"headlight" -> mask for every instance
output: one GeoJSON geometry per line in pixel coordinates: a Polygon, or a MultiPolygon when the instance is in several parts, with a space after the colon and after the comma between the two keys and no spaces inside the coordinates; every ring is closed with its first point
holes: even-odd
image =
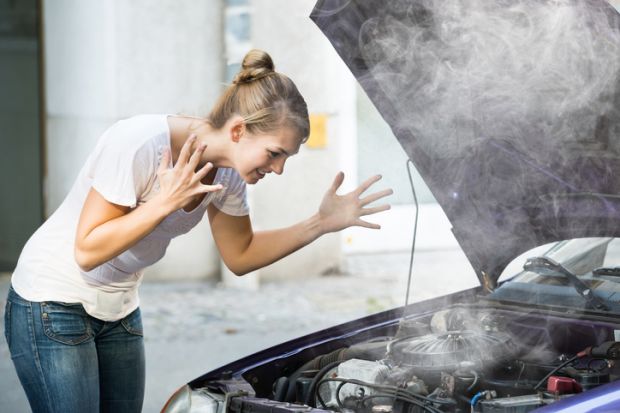
{"type": "Polygon", "coordinates": [[[184,385],[171,396],[161,411],[161,413],[222,413],[224,405],[224,396],[222,395],[213,393],[204,388],[193,390],[188,385],[184,385]]]}

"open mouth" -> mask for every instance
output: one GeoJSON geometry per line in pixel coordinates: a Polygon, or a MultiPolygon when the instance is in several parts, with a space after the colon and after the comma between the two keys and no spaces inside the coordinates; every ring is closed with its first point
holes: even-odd
{"type": "Polygon", "coordinates": [[[255,170],[257,175],[258,175],[259,179],[261,179],[265,176],[267,172],[266,171],[262,171],[259,169],[257,169],[255,170]]]}

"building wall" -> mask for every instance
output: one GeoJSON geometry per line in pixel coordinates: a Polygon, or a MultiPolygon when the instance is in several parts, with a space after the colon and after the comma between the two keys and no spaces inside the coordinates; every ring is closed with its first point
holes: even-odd
{"type": "MultiPolygon", "coordinates": [[[[367,230],[356,227],[347,229],[343,233],[344,237],[343,250],[345,254],[407,251],[411,249],[416,211],[413,202],[413,196],[408,174],[407,155],[387,124],[360,86],[357,86],[357,130],[358,140],[357,147],[358,177],[360,181],[375,174],[381,174],[383,178],[377,188],[390,187],[395,192],[385,201],[378,201],[375,206],[388,201],[392,207],[390,211],[378,214],[368,218],[373,222],[381,225],[381,230],[369,234],[367,230]]],[[[451,230],[452,226],[417,170],[412,165],[411,174],[419,205],[418,216],[418,225],[416,229],[416,250],[458,249],[459,246],[451,230]]]]}
{"type": "MultiPolygon", "coordinates": [[[[357,140],[356,81],[327,40],[308,17],[314,5],[314,0],[250,0],[227,2],[223,0],[171,0],[151,1],[44,0],[47,149],[46,197],[48,215],[59,205],[100,134],[116,120],[142,113],[181,113],[205,115],[225,85],[226,69],[235,53],[223,39],[226,34],[224,16],[227,5],[232,8],[249,5],[250,39],[247,45],[267,50],[273,58],[277,69],[293,79],[306,99],[311,115],[326,115],[326,146],[312,149],[304,145],[298,154],[287,162],[285,175],[270,175],[249,191],[253,223],[256,230],[277,228],[294,224],[313,215],[318,209],[321,199],[338,171],[343,170],[346,176],[342,191],[353,189],[358,184],[357,140]]],[[[147,270],[147,279],[184,279],[218,277],[222,268],[206,219],[189,234],[173,240],[164,260],[147,270]]],[[[266,281],[320,274],[340,269],[347,234],[327,234],[300,251],[247,277],[255,279],[248,285],[257,286],[257,280],[266,281]]],[[[380,240],[376,231],[357,229],[356,235],[369,248],[380,240]]]]}
{"type": "Polygon", "coordinates": [[[0,121],[0,191],[4,196],[0,206],[0,271],[10,271],[14,268],[23,245],[41,223],[43,209],[41,189],[42,185],[40,102],[40,82],[39,63],[40,39],[37,20],[39,6],[35,0],[23,0],[19,2],[0,2],[0,9],[0,121]]]}
{"type": "MultiPolygon", "coordinates": [[[[200,115],[205,114],[221,91],[223,74],[222,6],[220,0],[134,0],[130,2],[119,0],[43,0],[45,59],[46,104],[46,154],[45,195],[47,216],[55,210],[69,190],[79,170],[101,133],[115,121],[140,113],[182,113],[200,115]]],[[[168,253],[162,261],[147,271],[147,278],[202,278],[219,275],[219,260],[206,220],[187,235],[174,239],[168,253]]]]}
{"type": "MultiPolygon", "coordinates": [[[[272,56],[277,70],[289,76],[296,84],[308,104],[310,114],[327,114],[327,145],[323,148],[310,149],[304,144],[298,154],[288,160],[282,176],[271,174],[253,189],[253,224],[258,229],[269,229],[290,225],[307,218],[317,212],[322,198],[338,171],[344,169],[346,174],[345,187],[350,187],[356,182],[355,170],[347,167],[347,157],[354,155],[345,150],[355,138],[355,80],[327,40],[308,17],[315,3],[311,0],[290,1],[286,0],[255,0],[250,2],[252,10],[252,45],[268,52],[272,56]]],[[[305,277],[332,271],[341,266],[341,234],[328,234],[302,250],[272,265],[260,270],[261,280],[272,280],[297,277],[305,277]]]]}

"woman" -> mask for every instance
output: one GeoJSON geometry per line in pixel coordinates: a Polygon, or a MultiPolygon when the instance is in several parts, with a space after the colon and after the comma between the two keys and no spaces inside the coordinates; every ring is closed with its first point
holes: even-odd
{"type": "Polygon", "coordinates": [[[388,205],[365,209],[370,203],[390,194],[390,190],[359,198],[379,177],[372,178],[345,196],[335,195],[345,176],[338,174],[314,216],[291,227],[272,231],[253,232],[248,214],[245,184],[255,184],[268,173],[282,174],[287,159],[296,153],[310,133],[306,103],[290,79],[274,70],[273,62],[266,52],[252,50],[246,55],[240,72],[206,119],[164,115],[141,115],[116,123],[103,134],[63,203],[26,244],[13,275],[6,308],[5,333],[18,375],[34,412],[137,412],[141,410],[144,390],[144,358],[142,328],[137,291],[143,269],[163,256],[171,239],[190,230],[207,212],[215,241],[225,264],[238,276],[270,264],[317,239],[321,235],[355,225],[380,228],[359,218],[388,209],[388,205]]]}

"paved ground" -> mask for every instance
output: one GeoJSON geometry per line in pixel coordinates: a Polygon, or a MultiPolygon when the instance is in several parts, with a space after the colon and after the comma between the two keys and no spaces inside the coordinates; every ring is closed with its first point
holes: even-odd
{"type": "MultiPolygon", "coordinates": [[[[410,256],[404,253],[347,257],[344,274],[319,277],[309,274],[308,278],[284,282],[263,284],[258,291],[237,290],[210,283],[144,283],[140,291],[145,335],[147,374],[144,412],[157,412],[174,390],[190,380],[226,363],[283,341],[339,323],[403,304],[410,256]]],[[[460,251],[429,251],[416,253],[412,292],[413,301],[451,292],[475,285],[476,281],[470,266],[460,251]]],[[[0,412],[20,413],[29,411],[26,399],[12,366],[5,340],[0,338],[0,412]]],[[[0,277],[0,320],[3,320],[6,292],[9,285],[9,277],[0,277]]]]}

